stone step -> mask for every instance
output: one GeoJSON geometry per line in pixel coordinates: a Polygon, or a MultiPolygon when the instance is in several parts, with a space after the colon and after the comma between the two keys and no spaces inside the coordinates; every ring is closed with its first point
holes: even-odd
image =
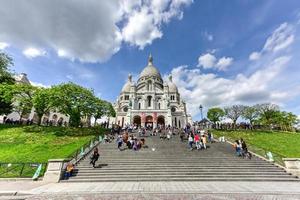
{"type": "MultiPolygon", "coordinates": [[[[229,165],[231,164],[223,165],[218,165],[192,164],[183,164],[185,163],[177,164],[142,164],[144,163],[136,164],[118,164],[96,163],[96,167],[97,165],[100,166],[117,168],[119,167],[120,169],[127,168],[146,168],[144,167],[151,168],[164,168],[183,167],[194,167],[213,168],[218,168],[222,167],[223,168],[227,167],[234,168],[236,167],[241,168],[265,168],[272,168],[275,166],[269,165],[250,164],[238,165],[233,165],[235,164],[229,165]]],[[[90,167],[92,166],[88,164],[81,164],[83,165],[78,165],[77,168],[90,167]]]]}
{"type": "Polygon", "coordinates": [[[86,171],[84,172],[80,171],[80,173],[75,172],[74,175],[79,176],[86,176],[111,175],[138,175],[136,174],[143,175],[148,174],[153,176],[164,175],[179,175],[183,174],[188,176],[195,175],[283,175],[287,176],[292,175],[282,171],[272,172],[263,172],[259,171],[247,172],[249,171],[244,172],[236,171],[238,172],[226,171],[221,171],[211,172],[205,171],[207,172],[189,171],[155,171],[138,171],[140,172],[132,171],[99,171],[95,172],[91,171],[86,171]]]}
{"type": "Polygon", "coordinates": [[[181,171],[185,172],[189,171],[190,172],[203,172],[201,173],[210,172],[259,172],[263,172],[261,173],[270,172],[285,172],[283,169],[279,168],[264,168],[260,169],[252,168],[241,168],[237,169],[231,168],[192,168],[187,167],[177,168],[176,169],[172,168],[144,168],[122,168],[124,169],[116,168],[94,168],[88,167],[90,168],[83,168],[75,169],[75,172],[80,170],[80,173],[89,172],[95,172],[99,173],[104,172],[113,172],[111,173],[118,172],[136,172],[134,173],[143,172],[168,172],[176,170],[176,172],[181,172],[181,171]]]}
{"type": "MultiPolygon", "coordinates": [[[[149,163],[154,164],[161,163],[159,164],[168,163],[189,163],[208,164],[251,164],[267,164],[271,165],[273,164],[264,161],[256,160],[251,161],[245,160],[228,160],[230,161],[224,160],[213,160],[215,161],[209,160],[196,160],[198,159],[190,160],[138,160],[140,159],[132,160],[113,160],[101,159],[101,158],[96,162],[103,162],[116,163],[120,163],[137,164],[144,163],[148,164],[149,163]]],[[[80,162],[80,164],[85,163],[89,163],[90,159],[80,162]]]]}
{"type": "Polygon", "coordinates": [[[216,181],[298,181],[300,180],[271,163],[258,158],[254,156],[251,160],[241,158],[236,156],[234,151],[231,145],[224,143],[219,143],[209,144],[209,149],[199,151],[195,150],[191,151],[187,148],[187,143],[181,143],[178,138],[173,138],[169,141],[162,141],[157,137],[146,137],[146,143],[150,148],[144,148],[138,151],[134,151],[126,148],[120,152],[116,147],[116,143],[104,144],[99,144],[100,158],[96,163],[96,168],[91,167],[89,158],[91,154],[84,159],[76,166],[74,175],[68,180],[62,180],[62,182],[80,182],[131,181],[216,181]],[[153,146],[156,151],[151,151],[153,146]]]}
{"type": "Polygon", "coordinates": [[[145,178],[149,177],[151,178],[156,177],[161,178],[165,178],[174,177],[181,178],[179,177],[186,178],[190,177],[197,178],[201,178],[210,177],[215,178],[220,177],[218,178],[227,177],[232,177],[247,178],[251,177],[264,178],[271,178],[269,177],[276,178],[283,178],[281,177],[288,178],[286,177],[293,178],[297,178],[294,176],[292,176],[288,174],[282,173],[283,174],[278,174],[274,175],[270,174],[261,174],[257,175],[253,174],[246,175],[238,174],[229,175],[227,174],[211,174],[213,175],[205,174],[201,174],[199,175],[195,174],[191,175],[181,174],[162,174],[158,176],[155,176],[151,174],[103,174],[98,174],[94,176],[90,176],[85,174],[81,174],[77,176],[73,176],[72,179],[91,178],[89,179],[102,178],[107,178],[105,177],[112,178],[123,178],[121,177],[128,178],[140,178],[138,177],[145,178]]]}
{"type": "Polygon", "coordinates": [[[173,177],[163,178],[158,177],[140,178],[142,177],[134,178],[121,178],[117,177],[119,178],[102,178],[92,179],[88,178],[82,179],[75,179],[71,178],[67,180],[61,180],[61,182],[133,182],[162,181],[182,181],[180,182],[187,181],[244,181],[265,181],[263,182],[270,181],[278,181],[282,182],[284,181],[288,182],[295,181],[299,182],[299,179],[293,178],[275,178],[270,177],[266,178],[256,177],[249,177],[245,178],[235,177],[221,177],[211,178],[213,177],[199,178],[190,177],[184,178],[173,177]]]}
{"type": "MultiPolygon", "coordinates": [[[[233,171],[246,171],[250,170],[255,171],[265,171],[276,170],[276,168],[272,167],[261,167],[257,168],[249,167],[215,167],[211,168],[203,167],[190,167],[186,166],[168,167],[163,167],[165,168],[159,167],[137,167],[123,168],[117,167],[111,166],[113,167],[92,168],[91,166],[89,167],[82,167],[77,169],[82,170],[101,170],[105,169],[110,170],[164,170],[162,169],[171,170],[180,170],[178,169],[187,170],[209,170],[211,171],[216,170],[214,171],[221,170],[228,170],[226,169],[233,171]]],[[[277,170],[281,170],[283,169],[279,169],[277,170]]]]}

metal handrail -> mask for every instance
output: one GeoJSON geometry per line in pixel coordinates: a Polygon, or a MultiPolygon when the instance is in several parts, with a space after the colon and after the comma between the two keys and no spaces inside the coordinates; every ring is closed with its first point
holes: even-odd
{"type": "Polygon", "coordinates": [[[39,176],[41,176],[45,173],[47,165],[47,163],[40,163],[34,162],[36,163],[26,162],[0,162],[0,177],[2,178],[15,177],[13,178],[20,177],[33,177],[34,174],[39,165],[42,164],[42,168],[41,172],[39,176]],[[3,172],[2,170],[3,168],[3,172]]]}

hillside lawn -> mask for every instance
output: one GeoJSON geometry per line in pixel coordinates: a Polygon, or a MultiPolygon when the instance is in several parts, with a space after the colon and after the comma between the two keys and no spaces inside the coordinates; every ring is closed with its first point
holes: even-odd
{"type": "Polygon", "coordinates": [[[275,158],[277,156],[283,158],[300,158],[300,134],[292,132],[268,131],[247,131],[243,130],[231,131],[211,130],[215,138],[223,136],[231,141],[238,139],[243,138],[250,147],[249,149],[254,151],[259,154],[265,154],[262,152],[267,152],[269,151],[273,153],[275,158]]]}
{"type": "Polygon", "coordinates": [[[102,134],[105,130],[101,128],[76,128],[54,127],[28,126],[22,126],[0,125],[0,163],[7,162],[7,163],[16,162],[24,162],[43,163],[47,163],[48,159],[68,158],[71,155],[78,149],[82,146],[87,143],[93,138],[102,134]]]}

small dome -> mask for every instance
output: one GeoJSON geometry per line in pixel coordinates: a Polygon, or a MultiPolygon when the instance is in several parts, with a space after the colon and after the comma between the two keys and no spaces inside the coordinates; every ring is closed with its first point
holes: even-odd
{"type": "Polygon", "coordinates": [[[143,77],[155,76],[160,78],[161,80],[161,75],[157,68],[153,65],[153,59],[151,55],[151,53],[148,59],[148,64],[143,70],[140,75],[140,78],[143,77]]]}
{"type": "Polygon", "coordinates": [[[132,80],[132,76],[130,73],[128,76],[128,80],[127,81],[124,85],[122,89],[122,92],[130,92],[131,88],[132,84],[133,86],[132,80]]]}
{"type": "Polygon", "coordinates": [[[176,85],[175,84],[174,82],[173,84],[172,77],[170,74],[169,79],[168,85],[169,87],[169,92],[174,92],[178,93],[178,90],[176,85]]]}

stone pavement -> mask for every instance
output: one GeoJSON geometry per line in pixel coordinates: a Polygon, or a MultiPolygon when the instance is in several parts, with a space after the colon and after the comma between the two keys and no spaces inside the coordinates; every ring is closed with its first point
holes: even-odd
{"type": "Polygon", "coordinates": [[[75,183],[58,183],[44,184],[41,182],[13,182],[9,183],[5,182],[0,182],[0,199],[173,199],[256,199],[300,199],[300,182],[232,182],[197,182],[192,182],[107,182],[75,183]]]}

